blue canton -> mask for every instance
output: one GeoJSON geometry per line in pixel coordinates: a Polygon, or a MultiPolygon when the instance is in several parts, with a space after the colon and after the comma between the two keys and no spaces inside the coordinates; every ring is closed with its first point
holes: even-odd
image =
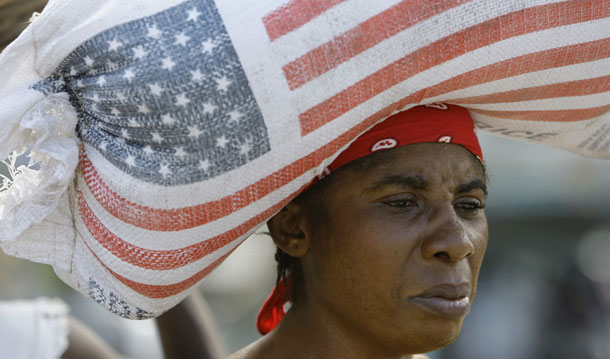
{"type": "Polygon", "coordinates": [[[262,115],[250,88],[236,52],[213,1],[205,0],[191,0],[157,14],[113,27],[84,42],[63,61],[54,75],[34,86],[44,93],[64,91],[70,93],[72,101],[79,113],[78,134],[81,140],[95,147],[113,164],[133,176],[145,181],[163,185],[178,185],[202,181],[223,174],[259,157],[270,150],[267,132],[262,115]]]}

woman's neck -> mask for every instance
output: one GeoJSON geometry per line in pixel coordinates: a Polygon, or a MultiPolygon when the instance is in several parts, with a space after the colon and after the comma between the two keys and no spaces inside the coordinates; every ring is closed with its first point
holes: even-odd
{"type": "Polygon", "coordinates": [[[282,358],[298,359],[331,358],[367,359],[371,358],[404,359],[415,359],[414,355],[405,355],[390,353],[371,343],[370,338],[364,338],[340,323],[331,313],[326,313],[322,310],[310,310],[304,302],[304,305],[290,310],[282,320],[278,327],[261,339],[235,354],[232,358],[243,359],[263,358],[267,359],[282,358]]]}

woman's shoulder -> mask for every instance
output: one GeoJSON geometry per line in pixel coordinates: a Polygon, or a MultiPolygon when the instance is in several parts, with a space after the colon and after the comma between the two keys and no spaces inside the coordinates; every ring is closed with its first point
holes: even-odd
{"type": "Polygon", "coordinates": [[[263,349],[263,344],[265,337],[258,340],[239,350],[235,352],[226,358],[227,359],[269,359],[269,354],[263,354],[264,350],[263,349]]]}

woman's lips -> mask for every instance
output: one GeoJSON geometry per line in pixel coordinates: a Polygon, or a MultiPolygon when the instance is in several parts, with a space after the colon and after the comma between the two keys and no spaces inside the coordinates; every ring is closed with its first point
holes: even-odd
{"type": "Polygon", "coordinates": [[[415,304],[427,311],[437,315],[449,318],[457,318],[465,316],[470,311],[470,293],[471,289],[470,284],[466,283],[457,285],[445,284],[433,287],[423,292],[416,296],[409,298],[410,302],[415,304]]]}

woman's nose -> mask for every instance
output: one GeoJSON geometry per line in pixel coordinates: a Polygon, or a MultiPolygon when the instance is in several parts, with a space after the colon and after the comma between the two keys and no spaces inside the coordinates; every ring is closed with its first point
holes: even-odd
{"type": "Polygon", "coordinates": [[[430,225],[422,244],[422,253],[424,258],[429,260],[436,259],[448,262],[456,262],[466,258],[474,253],[474,246],[458,216],[452,206],[450,210],[446,209],[439,209],[430,221],[430,225]]]}

